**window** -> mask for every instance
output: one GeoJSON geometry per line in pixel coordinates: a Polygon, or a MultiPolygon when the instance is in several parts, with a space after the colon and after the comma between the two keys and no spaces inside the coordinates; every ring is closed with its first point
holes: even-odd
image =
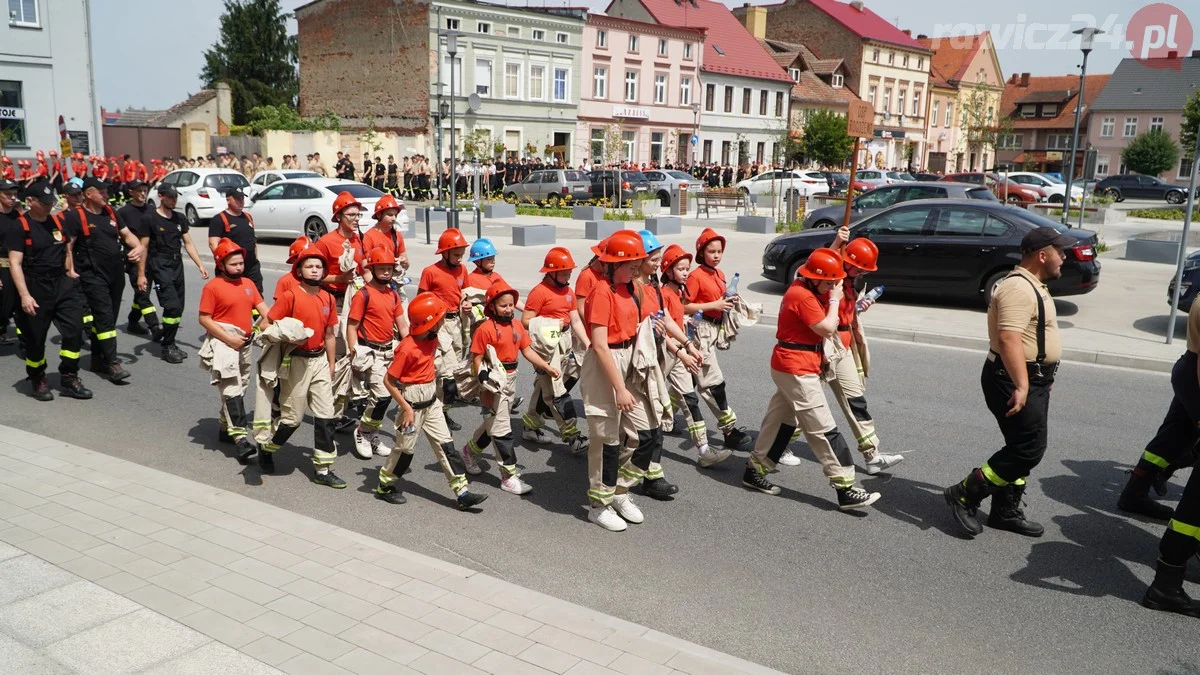
{"type": "Polygon", "coordinates": [[[664,132],[652,132],[650,146],[650,161],[657,163],[663,163],[664,132]]]}
{"type": "Polygon", "coordinates": [[[831,77],[831,86],[836,89],[844,87],[844,75],[834,73],[831,77]]]}
{"type": "Polygon", "coordinates": [[[732,113],[733,109],[734,88],[728,85],[724,87],[724,112],[728,113],[732,113]]]}
{"type": "MultiPolygon", "coordinates": [[[[4,145],[27,147],[28,143],[26,136],[25,120],[2,118],[0,122],[0,134],[7,135],[4,145]]],[[[0,107],[9,108],[23,109],[23,86],[21,82],[0,80],[0,107]]]]}
{"type": "Polygon", "coordinates": [[[1071,134],[1049,134],[1047,137],[1047,149],[1052,150],[1069,150],[1071,145],[1071,134]]]}
{"type": "Polygon", "coordinates": [[[768,112],[768,92],[764,90],[760,92],[759,109],[759,114],[762,116],[766,116],[768,112]]]}
{"type": "Polygon", "coordinates": [[[520,27],[516,26],[507,26],[507,33],[508,37],[513,38],[519,39],[521,36],[521,31],[520,27]]]}
{"type": "Polygon", "coordinates": [[[907,68],[909,67],[909,61],[910,59],[909,55],[904,55],[902,59],[902,67],[907,68]]]}
{"type": "Polygon", "coordinates": [[[637,53],[638,49],[639,39],[637,35],[630,34],[628,41],[628,52],[633,53],[637,53]]]}
{"type": "Polygon", "coordinates": [[[776,92],[775,103],[775,117],[780,118],[784,116],[784,94],[781,92],[776,92]]]}
{"type": "Polygon", "coordinates": [[[933,236],[1000,236],[1006,232],[1007,226],[999,221],[991,221],[986,213],[972,209],[956,208],[945,208],[940,211],[939,216],[934,226],[933,236]]]}
{"type": "Polygon", "coordinates": [[[997,146],[998,148],[1009,149],[1019,149],[1023,147],[1023,134],[1007,134],[1002,136],[998,139],[997,146]]]}
{"type": "Polygon", "coordinates": [[[667,96],[667,75],[663,74],[655,74],[654,95],[654,102],[661,105],[666,104],[667,96]]]}
{"type": "Polygon", "coordinates": [[[877,217],[864,227],[865,233],[872,235],[920,235],[931,212],[931,207],[921,207],[905,208],[901,206],[896,210],[892,210],[877,217]]]}
{"type": "Polygon", "coordinates": [[[872,51],[872,61],[875,63],[879,63],[880,50],[877,48],[872,51]]]}
{"type": "Polygon", "coordinates": [[[657,56],[667,56],[668,50],[668,43],[666,39],[659,38],[658,43],[657,56]]]}
{"type": "Polygon", "coordinates": [[[1164,127],[1164,118],[1160,116],[1158,117],[1151,117],[1149,125],[1149,131],[1162,131],[1164,127]]]}
{"type": "Polygon", "coordinates": [[[742,101],[742,115],[748,115],[751,113],[752,90],[749,88],[743,88],[742,101]]]}
{"type": "Polygon", "coordinates": [[[897,202],[903,189],[898,187],[876,189],[865,194],[854,202],[854,207],[862,209],[882,209],[891,206],[897,202]]]}
{"type": "Polygon", "coordinates": [[[625,74],[625,100],[631,102],[636,102],[638,97],[637,89],[638,81],[638,73],[635,71],[627,71],[625,74]]]}
{"type": "Polygon", "coordinates": [[[545,34],[544,30],[534,29],[532,32],[532,39],[536,41],[545,41],[545,34]]]}
{"type": "Polygon", "coordinates": [[[706,163],[712,163],[712,140],[704,140],[702,144],[703,151],[702,154],[702,161],[706,163]]]}
{"type": "Polygon", "coordinates": [[[505,63],[504,97],[509,98],[521,98],[520,85],[522,80],[521,63],[505,63]]]}
{"type": "Polygon", "coordinates": [[[1186,180],[1190,180],[1192,169],[1192,160],[1185,157],[1181,159],[1178,175],[1178,178],[1186,180]]]}
{"type": "Polygon", "coordinates": [[[1110,161],[1110,157],[1107,155],[1098,155],[1097,157],[1095,171],[1097,179],[1098,178],[1106,177],[1109,173],[1110,161]]]}
{"type": "Polygon", "coordinates": [[[593,98],[603,100],[607,99],[607,68],[603,67],[596,67],[594,70],[594,81],[593,98]]]}
{"type": "Polygon", "coordinates": [[[923,71],[924,70],[923,61],[923,57],[919,57],[917,63],[917,70],[923,71]]]}
{"type": "Polygon", "coordinates": [[[565,68],[554,68],[553,75],[553,99],[557,102],[564,102],[568,101],[568,89],[569,71],[565,68]]]}
{"type": "Polygon", "coordinates": [[[916,90],[913,95],[912,116],[917,117],[921,117],[923,112],[921,105],[922,92],[920,90],[916,90]]]}
{"type": "Polygon", "coordinates": [[[605,156],[605,138],[606,134],[604,128],[593,128],[591,131],[591,141],[590,145],[591,151],[591,155],[593,163],[604,163],[605,156]]]}
{"type": "Polygon", "coordinates": [[[637,132],[633,130],[626,130],[622,132],[623,155],[623,159],[629,162],[633,162],[635,157],[637,137],[637,132]]]}
{"type": "Polygon", "coordinates": [[[490,96],[492,84],[492,62],[484,59],[477,59],[475,71],[475,92],[481,96],[490,96]]]}
{"type": "Polygon", "coordinates": [[[1034,118],[1037,114],[1036,105],[1030,104],[1025,104],[1021,106],[1021,116],[1024,118],[1034,118]]]}
{"type": "Polygon", "coordinates": [[[596,48],[607,48],[607,31],[603,30],[598,30],[596,34],[596,48]]]}
{"type": "Polygon", "coordinates": [[[1057,104],[1044,104],[1042,108],[1041,116],[1047,118],[1052,118],[1058,116],[1058,108],[1057,104]]]}
{"type": "Polygon", "coordinates": [[[569,37],[567,33],[556,33],[556,43],[566,45],[564,44],[569,44],[569,37]]]}
{"type": "Polygon", "coordinates": [[[920,199],[930,199],[945,198],[947,195],[946,189],[927,185],[922,185],[918,186],[911,186],[906,188],[904,194],[904,201],[912,201],[920,199]]]}
{"type": "Polygon", "coordinates": [[[714,111],[715,101],[715,84],[706,84],[705,103],[705,110],[709,112],[714,111]]]}
{"type": "Polygon", "coordinates": [[[932,127],[937,127],[939,120],[939,113],[940,101],[935,100],[932,104],[932,111],[931,118],[930,122],[932,127]]]}
{"type": "Polygon", "coordinates": [[[790,78],[795,82],[799,82],[801,78],[802,71],[797,68],[788,68],[787,71],[790,78]]]}
{"type": "Polygon", "coordinates": [[[455,84],[455,94],[463,95],[466,84],[463,78],[463,64],[461,56],[454,58],[452,63],[448,54],[445,54],[443,58],[442,69],[441,71],[444,83],[449,86],[451,75],[455,84]]]}
{"type": "Polygon", "coordinates": [[[1102,119],[1100,134],[1101,138],[1110,138],[1114,135],[1115,122],[1115,118],[1111,117],[1106,117],[1102,119]]]}
{"type": "Polygon", "coordinates": [[[760,163],[764,163],[765,153],[765,142],[758,142],[756,148],[756,162],[760,163]]]}
{"type": "Polygon", "coordinates": [[[870,85],[868,92],[868,102],[872,105],[873,109],[875,106],[877,90],[877,85],[870,85]]]}
{"type": "Polygon", "coordinates": [[[905,112],[905,108],[907,96],[907,88],[900,88],[897,101],[897,110],[898,114],[903,115],[905,112]]]}
{"type": "Polygon", "coordinates": [[[689,106],[691,103],[691,77],[682,77],[680,84],[680,106],[689,106]]]}
{"type": "Polygon", "coordinates": [[[477,33],[484,34],[491,34],[491,26],[490,22],[477,22],[477,33]]]}
{"type": "Polygon", "coordinates": [[[684,60],[691,60],[693,57],[693,43],[684,43],[684,60]]]}
{"type": "Polygon", "coordinates": [[[895,53],[893,52],[888,52],[887,57],[888,65],[894,65],[895,57],[895,53]]]}
{"type": "Polygon", "coordinates": [[[947,102],[946,107],[945,124],[944,126],[948,128],[951,126],[952,119],[953,103],[951,102],[947,102]]]}
{"type": "Polygon", "coordinates": [[[452,31],[456,31],[460,29],[460,20],[456,18],[447,18],[445,22],[446,24],[446,29],[452,31]]]}
{"type": "Polygon", "coordinates": [[[730,164],[731,146],[731,141],[722,141],[721,150],[721,164],[730,164]]]}
{"type": "Polygon", "coordinates": [[[535,64],[530,66],[530,78],[529,95],[532,100],[545,100],[544,74],[546,66],[535,64]]]}
{"type": "Polygon", "coordinates": [[[891,95],[892,91],[890,87],[884,89],[883,96],[883,113],[890,113],[891,95]]]}
{"type": "Polygon", "coordinates": [[[1123,137],[1127,138],[1131,138],[1135,136],[1137,132],[1138,117],[1126,117],[1124,122],[1123,137]]]}

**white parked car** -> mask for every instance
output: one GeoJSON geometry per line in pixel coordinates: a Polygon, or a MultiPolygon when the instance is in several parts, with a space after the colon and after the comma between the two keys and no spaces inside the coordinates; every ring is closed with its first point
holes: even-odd
{"type": "Polygon", "coordinates": [[[291,237],[303,234],[314,240],[327,233],[331,229],[333,201],[340,192],[347,191],[363,205],[364,212],[359,227],[364,231],[372,225],[371,217],[376,201],[385,194],[365,184],[353,181],[317,177],[283,180],[271,184],[248,201],[246,209],[254,218],[256,234],[260,236],[291,237]]]}
{"type": "Polygon", "coordinates": [[[318,173],[305,170],[284,170],[275,169],[257,172],[250,181],[250,185],[246,192],[249,198],[260,192],[268,186],[278,181],[301,178],[317,178],[322,177],[318,173]]]}
{"type": "Polygon", "coordinates": [[[817,194],[828,194],[829,188],[828,181],[821,172],[809,170],[770,170],[748,179],[739,182],[736,186],[740,192],[750,195],[756,195],[773,194],[778,196],[794,193],[804,197],[810,197],[817,194]]]}
{"type": "Polygon", "coordinates": [[[897,181],[888,176],[889,172],[877,170],[860,170],[855,173],[855,181],[869,184],[874,187],[877,187],[890,184],[897,181]]]}
{"type": "MultiPolygon", "coordinates": [[[[1049,203],[1061,203],[1066,193],[1066,184],[1062,181],[1042,173],[1030,172],[1014,172],[1005,174],[1009,180],[1020,184],[1033,186],[1042,189],[1047,195],[1049,203]]],[[[1083,195],[1082,187],[1074,184],[1071,191],[1071,199],[1073,202],[1081,200],[1083,195]]]]}
{"type": "MultiPolygon", "coordinates": [[[[185,168],[168,173],[159,184],[174,185],[179,194],[175,210],[183,214],[191,226],[196,226],[215,216],[227,207],[227,202],[224,192],[232,188],[245,188],[250,184],[241,173],[227,169],[203,168],[185,168]]],[[[157,186],[149,190],[148,201],[152,204],[156,204],[158,200],[157,186]]]]}

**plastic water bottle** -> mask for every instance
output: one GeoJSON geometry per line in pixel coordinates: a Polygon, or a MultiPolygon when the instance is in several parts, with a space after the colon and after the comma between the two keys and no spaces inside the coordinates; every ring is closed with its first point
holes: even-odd
{"type": "Polygon", "coordinates": [[[873,288],[859,299],[856,304],[856,310],[860,312],[864,310],[867,303],[877,300],[883,293],[885,289],[885,285],[880,285],[873,288]]]}
{"type": "Polygon", "coordinates": [[[690,320],[687,325],[687,336],[690,342],[696,339],[696,326],[702,319],[702,312],[698,311],[690,317],[690,320]]]}
{"type": "Polygon", "coordinates": [[[740,274],[735,272],[731,280],[727,286],[727,289],[725,293],[725,297],[732,297],[738,294],[738,285],[740,277],[740,274]]]}

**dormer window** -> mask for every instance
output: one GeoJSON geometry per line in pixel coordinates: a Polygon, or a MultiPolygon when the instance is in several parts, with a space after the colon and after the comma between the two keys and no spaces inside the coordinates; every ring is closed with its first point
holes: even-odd
{"type": "Polygon", "coordinates": [[[789,68],[788,73],[794,82],[799,82],[801,78],[801,70],[797,68],[789,68]]]}
{"type": "Polygon", "coordinates": [[[1041,116],[1047,118],[1052,118],[1058,116],[1058,108],[1057,104],[1044,104],[1041,112],[1041,116]]]}
{"type": "Polygon", "coordinates": [[[840,74],[833,74],[831,80],[831,86],[836,89],[844,87],[844,76],[840,74]]]}

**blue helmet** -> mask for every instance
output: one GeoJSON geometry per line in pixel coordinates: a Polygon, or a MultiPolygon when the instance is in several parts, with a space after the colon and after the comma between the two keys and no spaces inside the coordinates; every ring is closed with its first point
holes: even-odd
{"type": "Polygon", "coordinates": [[[493,243],[487,238],[480,238],[471,244],[469,252],[468,262],[473,263],[486,258],[495,256],[497,251],[493,243]]]}
{"type": "Polygon", "coordinates": [[[654,233],[646,229],[643,229],[638,232],[642,240],[643,246],[647,255],[649,255],[658,250],[662,249],[663,245],[659,241],[654,233]]]}

